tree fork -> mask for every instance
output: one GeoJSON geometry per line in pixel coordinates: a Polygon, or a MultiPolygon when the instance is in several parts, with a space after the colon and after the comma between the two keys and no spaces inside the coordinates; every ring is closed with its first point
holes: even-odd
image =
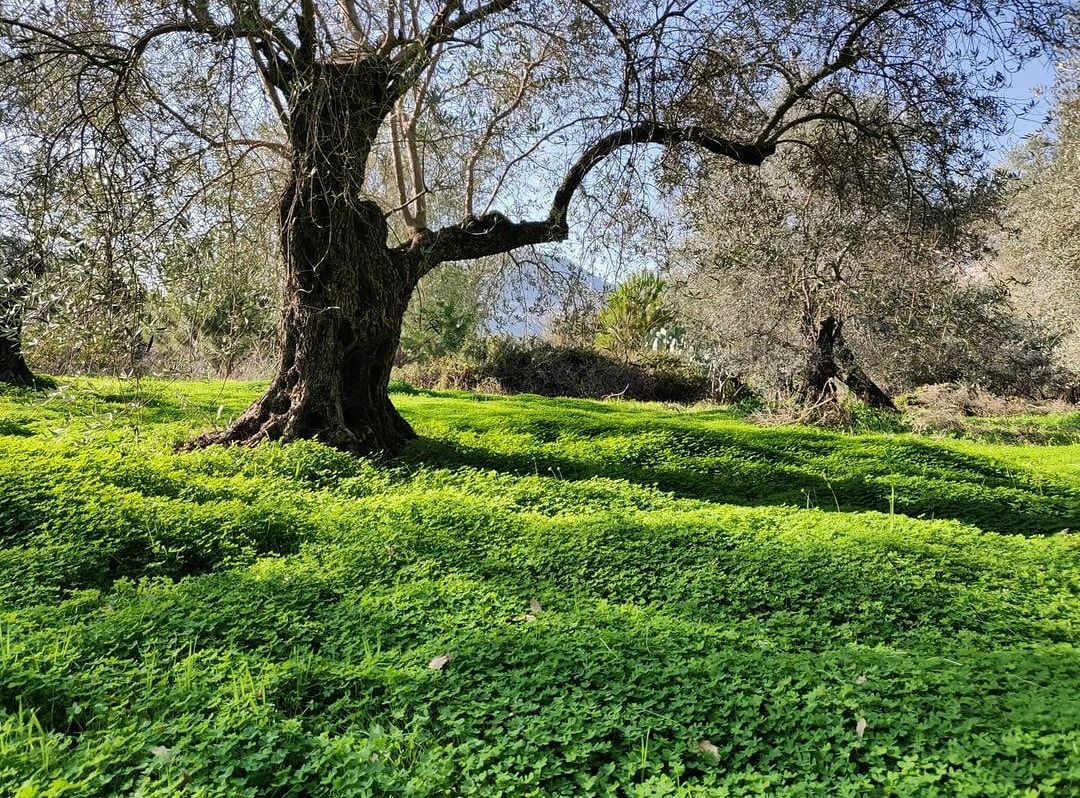
{"type": "Polygon", "coordinates": [[[819,323],[814,339],[810,342],[800,399],[805,405],[837,400],[835,382],[839,381],[849,388],[860,401],[875,409],[898,411],[891,399],[866,373],[858,364],[852,351],[844,339],[842,333],[843,322],[829,315],[819,323]]]}

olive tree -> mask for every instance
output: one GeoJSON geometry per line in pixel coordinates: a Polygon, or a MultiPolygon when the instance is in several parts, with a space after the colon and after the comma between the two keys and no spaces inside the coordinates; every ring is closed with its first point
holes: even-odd
{"type": "Polygon", "coordinates": [[[893,408],[888,391],[901,386],[915,361],[933,360],[926,346],[942,349],[959,334],[975,334],[972,309],[963,304],[974,278],[967,274],[983,243],[974,225],[993,215],[999,192],[985,179],[947,187],[947,196],[924,197],[903,179],[902,152],[825,122],[805,135],[817,146],[790,150],[755,170],[719,168],[685,200],[695,209],[693,230],[682,250],[679,271],[683,312],[690,320],[696,343],[720,344],[744,377],[761,379],[770,370],[807,404],[837,398],[837,384],[843,383],[864,402],[878,408],[893,408]]]}
{"type": "Polygon", "coordinates": [[[1009,204],[1007,219],[1010,235],[1001,245],[995,265],[1001,277],[1008,280],[1016,303],[1057,337],[1063,364],[1075,372],[1080,372],[1080,63],[1063,64],[1056,108],[1056,134],[1052,139],[1038,137],[1021,153],[1015,193],[1009,204]]]}
{"type": "Polygon", "coordinates": [[[204,435],[192,445],[314,437],[350,452],[397,451],[414,433],[388,400],[387,385],[408,300],[419,278],[446,261],[470,260],[567,239],[581,214],[580,199],[596,172],[650,163],[638,155],[647,144],[755,166],[798,142],[804,126],[827,119],[887,142],[907,141],[904,177],[928,193],[978,148],[978,133],[1005,119],[998,69],[1065,44],[1071,3],[1027,0],[876,0],[764,3],[746,0],[632,0],[607,5],[584,0],[197,0],[168,4],[147,0],[47,3],[7,0],[0,7],[0,85],[32,84],[37,70],[65,70],[71,114],[93,134],[87,147],[137,161],[211,148],[240,158],[251,148],[278,153],[286,163],[278,214],[285,276],[278,371],[265,393],[227,429],[204,435]],[[464,198],[457,220],[437,200],[441,190],[464,198]],[[854,99],[871,93],[880,99],[870,115],[854,99]],[[132,119],[134,107],[156,110],[132,119]]]}

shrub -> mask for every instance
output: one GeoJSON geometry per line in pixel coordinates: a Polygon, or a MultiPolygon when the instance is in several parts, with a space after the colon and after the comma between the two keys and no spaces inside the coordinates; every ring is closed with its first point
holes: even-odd
{"type": "Polygon", "coordinates": [[[920,433],[969,437],[1018,443],[1049,443],[1066,444],[1080,441],[1080,432],[1077,428],[1078,413],[1074,404],[1063,401],[1036,401],[1022,398],[998,396],[979,386],[952,383],[923,386],[911,394],[900,398],[899,403],[913,430],[920,433]]]}
{"type": "Polygon", "coordinates": [[[531,393],[546,396],[563,396],[581,398],[598,398],[606,395],[622,393],[636,398],[643,392],[642,375],[626,364],[611,356],[589,349],[557,346],[549,343],[525,344],[508,340],[497,341],[489,348],[484,368],[508,393],[531,393]]]}
{"type": "Polygon", "coordinates": [[[472,390],[505,394],[528,393],[552,397],[593,398],[617,397],[643,401],[657,401],[687,404],[711,399],[711,380],[703,369],[667,353],[643,353],[633,362],[591,349],[540,342],[525,342],[508,339],[489,339],[486,347],[468,357],[446,356],[424,363],[415,363],[402,368],[399,373],[406,381],[423,388],[472,390]]]}
{"type": "Polygon", "coordinates": [[[701,368],[673,355],[660,352],[643,354],[638,360],[637,365],[645,374],[647,398],[656,401],[687,404],[713,399],[722,400],[719,395],[712,395],[713,387],[708,374],[701,368]]]}
{"type": "Polygon", "coordinates": [[[601,350],[618,355],[625,355],[640,349],[648,335],[661,329],[675,320],[674,313],[664,303],[665,282],[656,275],[646,272],[640,272],[630,277],[616,288],[609,296],[597,319],[598,329],[595,342],[601,350]]]}
{"type": "Polygon", "coordinates": [[[410,363],[403,366],[397,371],[398,376],[407,383],[416,387],[444,390],[478,390],[483,381],[482,368],[457,355],[449,354],[427,360],[410,363]]]}

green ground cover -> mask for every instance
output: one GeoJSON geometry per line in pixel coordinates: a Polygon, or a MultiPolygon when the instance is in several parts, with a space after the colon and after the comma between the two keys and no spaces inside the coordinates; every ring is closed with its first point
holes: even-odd
{"type": "Polygon", "coordinates": [[[257,385],[98,380],[43,393],[0,392],[0,796],[57,796],[677,795],[688,796],[1075,796],[1080,789],[1080,445],[1034,446],[753,426],[724,411],[522,397],[496,398],[399,390],[394,400],[422,436],[399,460],[361,462],[313,443],[173,455],[172,445],[239,412],[259,390],[257,385]]]}

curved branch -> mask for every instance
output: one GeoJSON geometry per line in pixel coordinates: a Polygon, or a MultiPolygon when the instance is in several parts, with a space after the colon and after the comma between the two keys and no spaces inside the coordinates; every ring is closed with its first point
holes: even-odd
{"type": "Polygon", "coordinates": [[[444,261],[469,260],[503,253],[525,246],[565,240],[569,234],[567,218],[570,201],[588,174],[606,157],[622,147],[640,144],[664,144],[693,143],[711,152],[748,165],[759,165],[776,150],[774,145],[749,145],[718,138],[698,126],[670,127],[653,123],[643,123],[605,136],[586,150],[569,171],[555,194],[547,220],[514,222],[499,213],[490,213],[435,231],[419,230],[410,241],[395,248],[396,253],[411,260],[421,276],[444,261]]]}
{"type": "Polygon", "coordinates": [[[215,41],[245,40],[249,42],[256,67],[265,85],[265,90],[283,122],[283,110],[279,100],[274,93],[274,88],[285,90],[293,72],[292,63],[276,54],[271,44],[275,44],[295,62],[299,47],[279,28],[260,18],[253,24],[221,24],[202,18],[161,24],[148,30],[138,37],[128,50],[119,74],[114,97],[123,92],[129,79],[137,64],[151,44],[157,39],[172,34],[195,34],[204,35],[215,41]]]}
{"type": "Polygon", "coordinates": [[[218,41],[237,39],[258,40],[265,42],[273,41],[291,56],[295,55],[297,46],[284,32],[274,26],[261,25],[221,24],[211,22],[191,21],[181,21],[158,25],[143,33],[129,48],[127,58],[131,65],[135,64],[153,41],[160,37],[176,33],[201,34],[218,41]]]}
{"type": "Polygon", "coordinates": [[[409,241],[395,248],[396,252],[410,260],[421,276],[442,262],[458,260],[470,260],[503,253],[526,246],[565,240],[568,234],[566,226],[550,221],[528,221],[512,222],[500,213],[490,213],[478,218],[474,217],[458,225],[448,226],[437,231],[421,230],[409,241]]]}
{"type": "Polygon", "coordinates": [[[555,195],[549,219],[553,222],[564,225],[570,201],[588,173],[606,157],[621,147],[638,144],[655,144],[672,145],[680,143],[693,143],[709,151],[746,165],[759,165],[775,152],[775,144],[744,144],[713,136],[704,128],[697,126],[673,127],[652,123],[644,123],[605,136],[587,150],[569,171],[555,195]]]}
{"type": "Polygon", "coordinates": [[[571,128],[585,123],[602,121],[602,117],[592,116],[586,116],[566,122],[553,128],[542,136],[538,138],[515,156],[504,163],[502,170],[493,187],[487,204],[485,208],[485,213],[489,210],[493,200],[500,192],[502,187],[508,178],[512,170],[520,163],[531,156],[544,145],[571,128]]]}

